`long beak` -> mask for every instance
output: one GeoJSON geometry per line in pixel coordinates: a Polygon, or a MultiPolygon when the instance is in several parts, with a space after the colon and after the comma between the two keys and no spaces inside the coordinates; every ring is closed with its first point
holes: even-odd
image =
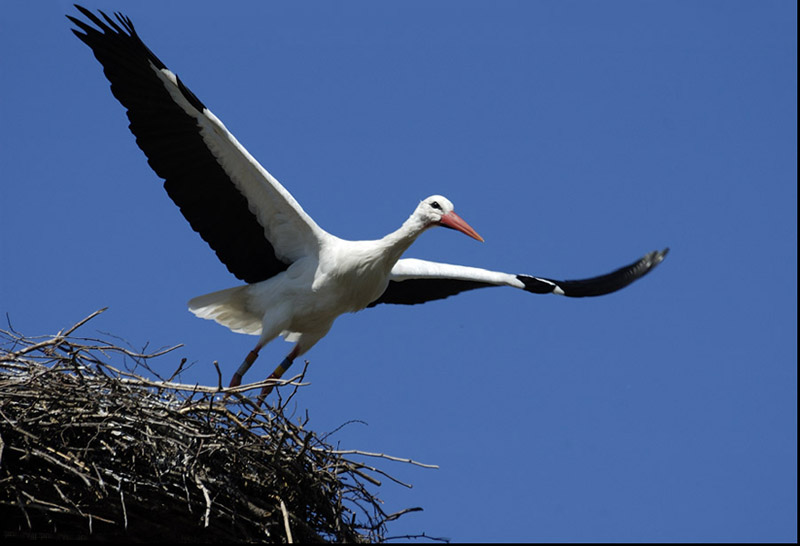
{"type": "Polygon", "coordinates": [[[457,230],[481,242],[485,240],[470,226],[459,216],[454,212],[449,212],[441,217],[440,224],[445,227],[457,230]]]}

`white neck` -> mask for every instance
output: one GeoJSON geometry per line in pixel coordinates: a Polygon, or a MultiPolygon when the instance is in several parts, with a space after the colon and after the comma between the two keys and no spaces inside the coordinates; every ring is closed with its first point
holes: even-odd
{"type": "Polygon", "coordinates": [[[412,214],[397,230],[384,236],[379,242],[384,250],[388,267],[391,268],[422,232],[424,232],[430,225],[422,220],[418,215],[412,214]]]}

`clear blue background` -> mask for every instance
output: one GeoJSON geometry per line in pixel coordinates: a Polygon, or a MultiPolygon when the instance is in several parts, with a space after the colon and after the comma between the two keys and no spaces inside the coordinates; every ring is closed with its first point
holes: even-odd
{"type": "MultiPolygon", "coordinates": [[[[382,452],[440,465],[439,471],[374,460],[375,464],[415,485],[411,490],[389,483],[379,490],[389,513],[413,505],[426,509],[391,524],[390,534],[422,533],[464,541],[762,541],[797,540],[797,140],[796,3],[791,1],[577,2],[119,2],[88,4],[129,14],[146,42],[226,124],[244,145],[289,189],[323,228],[346,238],[376,238],[397,227],[424,196],[442,192],[487,241],[484,245],[450,230],[429,231],[408,251],[410,256],[558,278],[577,278],[604,273],[665,245],[673,251],[654,273],[615,295],[588,300],[535,296],[509,289],[488,289],[417,307],[383,307],[340,318],[329,335],[308,354],[310,384],[294,400],[320,433],[357,419],[330,438],[342,448],[382,452]]],[[[104,306],[110,309],[79,332],[90,337],[106,331],[150,350],[183,342],[185,347],[153,363],[168,376],[183,356],[195,364],[181,379],[215,385],[214,359],[220,362],[226,381],[255,341],[189,314],[188,298],[237,283],[180,215],[129,134],[127,120],[89,50],[69,32],[70,3],[10,0],[0,12],[0,173],[0,309],[18,330],[31,335],[52,334],[104,306]]],[[[277,341],[266,348],[247,380],[264,378],[291,346],[277,341]]]]}

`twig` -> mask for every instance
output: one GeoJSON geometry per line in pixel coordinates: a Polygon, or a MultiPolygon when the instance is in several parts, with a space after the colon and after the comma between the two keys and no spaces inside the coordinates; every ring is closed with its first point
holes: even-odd
{"type": "Polygon", "coordinates": [[[120,501],[123,514],[123,528],[127,530],[128,526],[127,510],[126,508],[124,496],[124,492],[122,488],[122,483],[120,479],[118,488],[120,497],[120,501]]]}
{"type": "Polygon", "coordinates": [[[387,515],[371,488],[381,486],[382,476],[409,487],[382,470],[348,458],[352,455],[378,458],[430,468],[437,467],[381,453],[335,449],[307,427],[309,417],[293,421],[287,406],[301,391],[305,370],[289,380],[266,380],[233,388],[222,388],[220,371],[216,387],[176,382],[186,358],[167,381],[138,375],[139,367],[158,377],[147,361],[164,356],[179,346],[149,354],[97,339],[71,337],[75,330],[100,313],[102,309],[55,336],[33,338],[0,329],[0,532],[8,526],[38,532],[49,521],[66,535],[84,533],[102,521],[104,534],[120,528],[121,536],[167,540],[179,529],[182,541],[248,542],[286,533],[287,542],[381,542],[388,523],[412,509],[387,515]],[[248,393],[267,385],[293,385],[291,395],[273,407],[259,408],[248,393]],[[165,507],[154,520],[143,522],[142,514],[152,512],[152,506],[165,507]],[[123,360],[122,366],[110,364],[112,358],[123,360]],[[197,525],[197,514],[202,514],[202,526],[197,525]],[[229,394],[230,403],[219,399],[229,394]]]}
{"type": "Polygon", "coordinates": [[[181,360],[178,367],[173,373],[167,380],[168,382],[172,381],[175,377],[179,375],[183,369],[184,366],[187,361],[185,357],[181,359],[181,360]]]}
{"type": "Polygon", "coordinates": [[[204,485],[198,476],[195,477],[195,482],[202,492],[206,503],[206,507],[203,518],[204,526],[206,529],[209,525],[209,518],[211,510],[211,500],[208,489],[204,485]]]}
{"type": "Polygon", "coordinates": [[[424,510],[420,507],[414,507],[412,508],[407,508],[403,510],[394,513],[385,517],[383,522],[387,522],[395,520],[405,514],[413,512],[419,512],[424,510]]]}
{"type": "Polygon", "coordinates": [[[406,458],[402,458],[380,453],[374,453],[358,450],[333,450],[333,453],[340,455],[354,454],[359,455],[385,459],[400,462],[431,469],[439,469],[438,465],[422,463],[406,458]]]}
{"type": "Polygon", "coordinates": [[[451,539],[443,537],[434,537],[423,533],[416,535],[410,535],[412,534],[394,536],[390,537],[387,537],[383,540],[386,542],[397,540],[406,540],[415,539],[413,540],[424,539],[439,542],[449,543],[451,539]]]}
{"type": "Polygon", "coordinates": [[[282,512],[284,525],[287,539],[287,543],[293,543],[293,539],[290,525],[289,520],[289,515],[285,503],[281,498],[280,503],[280,507],[282,512]]]}
{"type": "Polygon", "coordinates": [[[223,391],[222,380],[222,374],[219,365],[218,361],[214,360],[213,365],[217,373],[217,378],[218,382],[217,383],[218,387],[217,387],[219,391],[223,391]]]}
{"type": "Polygon", "coordinates": [[[61,331],[54,337],[59,338],[65,338],[78,328],[90,320],[102,313],[106,311],[109,307],[104,307],[92,313],[69,328],[65,331],[61,331]]]}

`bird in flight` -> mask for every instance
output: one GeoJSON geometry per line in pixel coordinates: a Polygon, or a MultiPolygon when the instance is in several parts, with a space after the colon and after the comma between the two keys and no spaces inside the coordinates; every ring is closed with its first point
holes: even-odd
{"type": "MultiPolygon", "coordinates": [[[[246,284],[195,297],[187,305],[197,317],[214,320],[234,331],[258,336],[258,342],[234,374],[229,386],[238,386],[263,346],[280,335],[296,345],[268,378],[279,379],[296,358],[305,353],[327,334],[338,315],[384,304],[419,304],[479,288],[505,285],[535,294],[554,294],[571,297],[599,296],[617,291],[648,273],[664,259],[669,249],[650,252],[637,261],[602,276],[566,281],[402,257],[411,244],[427,229],[438,226],[454,229],[479,241],[484,241],[454,210],[452,202],[439,194],[422,200],[407,220],[395,231],[378,240],[344,240],[323,230],[303,209],[293,196],[242,146],[223,124],[142,41],[129,18],[121,14],[94,13],[76,4],[86,20],[66,15],[77,28],[71,30],[93,51],[111,85],[111,92],[127,110],[129,127],[156,174],[164,180],[164,188],[190,224],[210,246],[232,274],[246,284]]],[[[267,385],[260,394],[261,401],[273,388],[267,385]]]]}

